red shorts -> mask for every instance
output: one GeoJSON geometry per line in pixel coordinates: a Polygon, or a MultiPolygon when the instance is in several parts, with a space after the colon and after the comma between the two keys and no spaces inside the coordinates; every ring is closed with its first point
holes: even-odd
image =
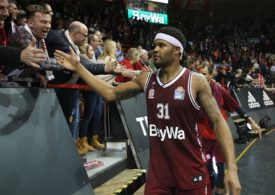
{"type": "Polygon", "coordinates": [[[207,139],[203,139],[203,149],[206,155],[207,159],[208,160],[212,159],[214,156],[216,160],[216,162],[223,163],[225,162],[223,154],[221,150],[221,147],[219,145],[216,140],[207,139]]]}
{"type": "Polygon", "coordinates": [[[150,185],[146,183],[145,186],[145,190],[144,195],[181,195],[211,195],[211,189],[210,185],[205,185],[204,187],[195,189],[188,190],[184,190],[178,189],[174,187],[155,186],[150,185]]]}

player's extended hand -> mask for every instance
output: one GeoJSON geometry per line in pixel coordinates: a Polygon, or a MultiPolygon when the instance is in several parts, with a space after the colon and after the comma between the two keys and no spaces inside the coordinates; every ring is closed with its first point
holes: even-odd
{"type": "Polygon", "coordinates": [[[75,53],[71,47],[70,49],[70,53],[71,51],[70,55],[63,52],[59,50],[56,50],[54,54],[54,56],[58,64],[67,69],[72,71],[76,71],[77,69],[78,64],[79,66],[79,61],[76,54],[75,53]]]}
{"type": "Polygon", "coordinates": [[[241,187],[238,176],[237,171],[238,170],[227,170],[226,174],[225,172],[224,180],[225,194],[228,195],[230,194],[230,189],[232,193],[234,195],[240,195],[241,193],[241,187]]]}

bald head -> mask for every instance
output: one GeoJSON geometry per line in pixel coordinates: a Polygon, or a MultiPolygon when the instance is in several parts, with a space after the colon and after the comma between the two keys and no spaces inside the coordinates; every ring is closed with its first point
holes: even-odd
{"type": "Polygon", "coordinates": [[[71,32],[76,32],[80,30],[86,30],[88,32],[87,26],[84,24],[78,21],[73,21],[69,26],[68,30],[71,34],[71,32]]]}
{"type": "Polygon", "coordinates": [[[69,26],[68,30],[71,38],[75,45],[80,46],[85,43],[87,36],[88,38],[88,29],[86,25],[78,21],[73,21],[75,22],[72,22],[69,26]]]}

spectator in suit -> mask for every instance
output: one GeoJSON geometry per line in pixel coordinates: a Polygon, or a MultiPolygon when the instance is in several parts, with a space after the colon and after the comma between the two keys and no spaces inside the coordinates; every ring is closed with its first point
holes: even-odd
{"type": "MultiPolygon", "coordinates": [[[[97,73],[101,73],[109,71],[111,64],[106,65],[102,64],[92,64],[92,62],[87,61],[83,62],[84,58],[80,58],[80,52],[79,47],[84,44],[88,35],[88,30],[85,24],[78,21],[73,21],[69,26],[68,30],[64,31],[52,30],[50,31],[46,40],[49,56],[52,57],[55,50],[57,49],[70,54],[70,47],[76,53],[78,57],[85,65],[88,70],[97,73]]],[[[93,150],[89,147],[80,147],[80,142],[86,146],[87,139],[80,140],[77,135],[77,128],[79,120],[79,101],[80,96],[79,94],[79,90],[75,89],[62,89],[60,88],[55,90],[60,104],[66,119],[71,131],[72,135],[75,140],[78,151],[81,156],[88,151],[85,149],[93,150]],[[69,120],[72,114],[72,121],[69,120]]],[[[60,84],[75,84],[78,80],[78,75],[68,71],[54,71],[54,75],[55,79],[50,82],[56,87],[60,84]]]]}
{"type": "MultiPolygon", "coordinates": [[[[70,47],[77,53],[79,60],[79,54],[80,54],[78,46],[81,46],[85,41],[88,35],[88,30],[85,24],[78,21],[73,21],[69,26],[69,28],[65,31],[52,30],[50,31],[46,40],[46,43],[50,57],[53,57],[53,52],[57,49],[70,54],[70,47]]],[[[72,109],[73,95],[76,91],[73,89],[62,89],[60,88],[55,90],[60,104],[68,124],[70,125],[69,119],[72,113],[72,109]]],[[[54,71],[53,73],[55,78],[50,82],[53,84],[61,84],[59,83],[74,84],[78,79],[78,74],[73,74],[69,71],[54,71]]],[[[73,121],[76,123],[77,125],[77,121],[73,121]]],[[[74,133],[72,130],[72,136],[74,133]]]]}
{"type": "Polygon", "coordinates": [[[9,7],[8,9],[9,13],[9,17],[5,20],[5,24],[4,24],[7,35],[9,37],[14,33],[17,31],[17,16],[19,12],[19,10],[17,8],[17,2],[14,0],[9,0],[9,7]]]}
{"type": "MultiPolygon", "coordinates": [[[[46,11],[42,6],[38,5],[30,5],[26,8],[27,14],[27,23],[26,25],[19,28],[18,28],[17,32],[12,35],[10,39],[9,45],[15,47],[22,49],[26,48],[32,40],[33,36],[37,40],[36,43],[36,47],[39,48],[46,37],[51,27],[51,19],[50,15],[46,13],[46,11]]],[[[13,69],[7,71],[10,76],[29,77],[33,78],[38,81],[43,82],[45,82],[45,77],[38,70],[28,66],[29,67],[22,66],[19,71],[13,69]]]]}
{"type": "MultiPolygon", "coordinates": [[[[92,34],[88,36],[88,44],[93,48],[94,52],[96,51],[99,46],[101,42],[99,38],[94,34],[92,34]]],[[[95,54],[93,55],[91,60],[94,62],[96,61],[96,57],[95,54]]]]}
{"type": "MultiPolygon", "coordinates": [[[[81,46],[85,42],[88,35],[88,30],[86,26],[82,23],[78,21],[73,21],[69,26],[68,30],[65,31],[51,30],[48,35],[46,39],[46,43],[48,52],[50,57],[53,57],[54,51],[57,49],[62,51],[66,53],[70,53],[70,48],[72,48],[75,53],[80,54],[78,46],[81,46]]],[[[56,92],[64,114],[68,124],[70,124],[69,119],[71,115],[72,109],[72,97],[73,89],[57,89],[56,92]]],[[[53,72],[55,78],[49,83],[54,84],[65,84],[63,83],[69,84],[74,83],[78,80],[78,76],[70,71],[61,71],[57,70],[53,72]]],[[[108,67],[103,64],[96,66],[90,64],[86,64],[86,68],[92,71],[96,70],[97,71],[103,71],[108,67]]]]}
{"type": "Polygon", "coordinates": [[[7,0],[0,0],[0,45],[4,45],[5,46],[7,45],[7,41],[8,41],[6,32],[4,26],[4,22],[6,18],[7,18],[9,14],[8,10],[9,4],[7,0]]]}
{"type": "Polygon", "coordinates": [[[12,36],[11,40],[10,45],[16,46],[20,48],[24,48],[31,42],[33,35],[36,39],[37,41],[37,45],[39,48],[39,42],[47,37],[47,35],[51,28],[51,17],[43,7],[39,5],[30,5],[26,8],[27,14],[27,24],[24,26],[19,28],[17,32],[12,36]]]}

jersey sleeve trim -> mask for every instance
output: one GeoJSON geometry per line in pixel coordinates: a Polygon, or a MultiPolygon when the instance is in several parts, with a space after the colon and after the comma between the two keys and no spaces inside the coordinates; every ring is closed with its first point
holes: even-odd
{"type": "Polygon", "coordinates": [[[144,92],[146,92],[150,79],[153,73],[151,71],[147,76],[147,77],[144,88],[144,92]]]}
{"type": "Polygon", "coordinates": [[[195,109],[196,108],[198,110],[200,110],[200,106],[197,104],[192,95],[192,89],[191,91],[192,85],[192,81],[193,73],[192,71],[189,75],[188,82],[188,91],[189,97],[191,101],[191,102],[195,109]]]}

